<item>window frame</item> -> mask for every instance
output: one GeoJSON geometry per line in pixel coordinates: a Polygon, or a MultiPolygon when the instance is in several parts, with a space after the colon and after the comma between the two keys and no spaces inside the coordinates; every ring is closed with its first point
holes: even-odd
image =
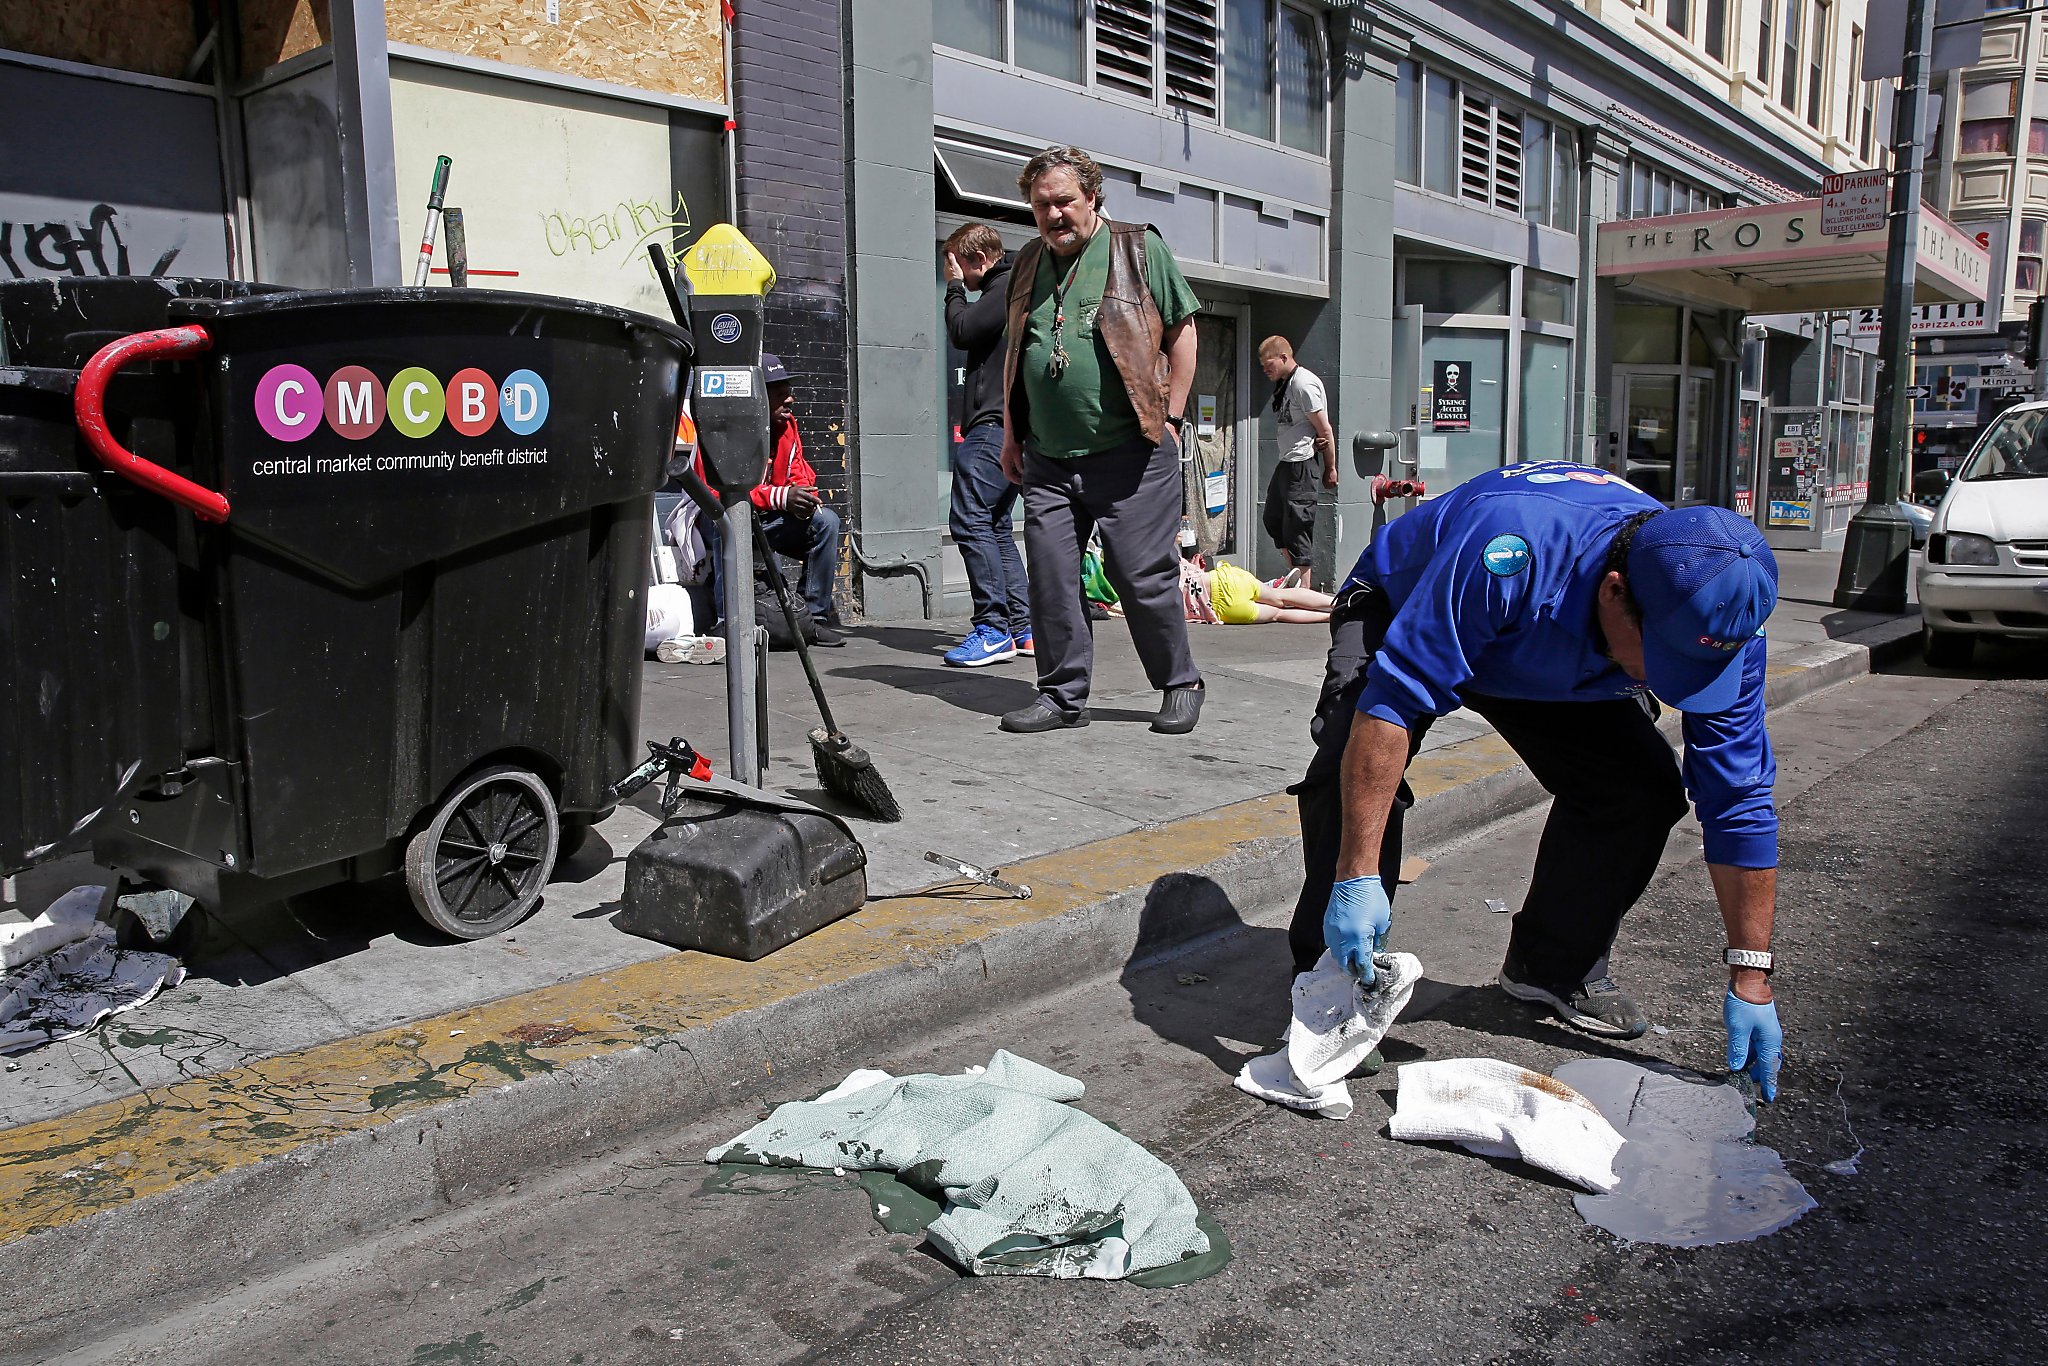
{"type": "Polygon", "coordinates": [[[1173,95],[1168,55],[1168,7],[1174,0],[1143,0],[1150,13],[1151,93],[1149,100],[1098,79],[1098,18],[1093,0],[1081,4],[1080,80],[1076,81],[1021,65],[1017,60],[1017,0],[1000,0],[1003,59],[933,40],[935,48],[962,61],[1074,89],[1176,120],[1183,118],[1223,136],[1240,139],[1259,146],[1328,161],[1333,128],[1330,85],[1331,53],[1328,31],[1320,11],[1298,0],[1245,0],[1262,7],[1266,21],[1267,55],[1263,76],[1271,107],[1265,133],[1251,133],[1229,126],[1228,11],[1234,0],[1214,0],[1214,115],[1205,114],[1173,95]],[[1320,145],[1310,150],[1282,139],[1280,103],[1280,26],[1283,14],[1292,14],[1302,21],[1300,31],[1313,39],[1323,75],[1320,97],[1320,145]]]}
{"type": "Polygon", "coordinates": [[[1583,203],[1576,127],[1418,59],[1403,59],[1396,81],[1395,183],[1447,201],[1577,236],[1583,203]],[[1466,117],[1470,100],[1485,105],[1488,133],[1487,195],[1483,198],[1467,192],[1466,117]],[[1448,148],[1439,167],[1431,166],[1430,99],[1433,91],[1447,96],[1448,148]],[[1515,158],[1514,207],[1500,202],[1509,192],[1498,173],[1503,141],[1500,134],[1506,121],[1512,121],[1515,158]],[[1544,165],[1532,175],[1529,129],[1532,122],[1543,125],[1544,165]],[[1560,183],[1570,183],[1561,224],[1556,222],[1560,183]],[[1532,187],[1540,183],[1544,189],[1541,213],[1532,213],[1532,187]],[[1432,170],[1443,172],[1443,185],[1432,183],[1432,170]],[[1410,97],[1402,101],[1400,91],[1405,82],[1410,97]],[[1403,175],[1412,167],[1413,179],[1403,175]]]}

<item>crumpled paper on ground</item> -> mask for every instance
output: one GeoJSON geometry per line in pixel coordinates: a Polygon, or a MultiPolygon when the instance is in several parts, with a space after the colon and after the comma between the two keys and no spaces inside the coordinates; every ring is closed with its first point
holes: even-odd
{"type": "Polygon", "coordinates": [[[113,928],[95,918],[106,890],[95,886],[76,888],[56,900],[42,915],[27,923],[0,927],[0,962],[7,969],[0,979],[0,1054],[13,1054],[85,1033],[107,1017],[145,1003],[165,987],[177,985],[184,977],[183,965],[171,955],[118,949],[113,928]]]}
{"type": "Polygon", "coordinates": [[[1292,1015],[1281,1051],[1249,1060],[1234,1079],[1237,1088],[1260,1098],[1342,1121],[1355,1109],[1345,1080],[1380,1042],[1408,1002],[1423,971],[1417,956],[1405,953],[1374,955],[1375,979],[1370,987],[1363,986],[1325,952],[1311,971],[1296,975],[1292,989],[1292,1015]]]}
{"type": "Polygon", "coordinates": [[[1493,1059],[1471,1058],[1412,1063],[1399,1068],[1397,1106],[1389,1126],[1392,1138],[1410,1141],[1452,1141],[1482,1156],[1518,1158],[1596,1192],[1610,1192],[1618,1182],[1613,1160],[1625,1141],[1593,1103],[1562,1082],[1529,1069],[1493,1059]]]}
{"type": "Polygon", "coordinates": [[[946,1208],[925,1232],[943,1254],[971,1273],[1111,1280],[1210,1251],[1209,1237],[1196,1226],[1196,1204],[1174,1171],[1135,1142],[1067,1103],[1084,1095],[1082,1083],[1000,1049],[983,1071],[951,1076],[924,1074],[900,1077],[863,1069],[815,1100],[782,1104],[767,1119],[707,1154],[707,1161],[897,1172],[910,1185],[939,1194],[946,1208]]]}

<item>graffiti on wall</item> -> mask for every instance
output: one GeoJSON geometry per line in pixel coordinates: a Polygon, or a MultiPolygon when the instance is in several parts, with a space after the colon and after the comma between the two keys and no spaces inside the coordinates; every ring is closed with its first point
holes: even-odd
{"type": "Polygon", "coordinates": [[[0,266],[11,279],[63,276],[166,275],[186,244],[184,232],[150,262],[146,250],[132,257],[119,210],[104,202],[94,205],[82,218],[0,219],[0,266]]]}
{"type": "Polygon", "coordinates": [[[540,215],[546,249],[557,259],[580,256],[600,260],[623,270],[636,261],[652,275],[653,267],[645,249],[650,241],[659,243],[672,269],[680,262],[682,247],[691,238],[692,216],[683,192],[677,191],[665,208],[661,199],[643,197],[623,199],[601,212],[583,215],[556,211],[540,215]]]}

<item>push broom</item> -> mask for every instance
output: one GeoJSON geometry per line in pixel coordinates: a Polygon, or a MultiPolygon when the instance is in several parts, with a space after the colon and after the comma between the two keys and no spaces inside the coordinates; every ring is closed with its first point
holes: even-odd
{"type": "Polygon", "coordinates": [[[812,729],[808,736],[817,777],[824,788],[885,822],[901,821],[901,808],[866,752],[837,728],[779,563],[760,526],[754,522],[754,539],[760,564],[779,603],[824,725],[812,729]]]}

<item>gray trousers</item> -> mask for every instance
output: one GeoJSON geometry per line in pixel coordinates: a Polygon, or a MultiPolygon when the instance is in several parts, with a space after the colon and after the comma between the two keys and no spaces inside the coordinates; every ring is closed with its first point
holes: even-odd
{"type": "Polygon", "coordinates": [[[1073,459],[1049,459],[1026,448],[1024,460],[1025,541],[1039,690],[1065,713],[1075,713],[1087,702],[1094,648],[1080,581],[1080,558],[1092,531],[1101,530],[1105,571],[1123,606],[1136,649],[1152,687],[1163,690],[1201,682],[1190,652],[1179,582],[1177,535],[1183,502],[1178,445],[1169,432],[1158,446],[1141,445],[1073,459]]]}

